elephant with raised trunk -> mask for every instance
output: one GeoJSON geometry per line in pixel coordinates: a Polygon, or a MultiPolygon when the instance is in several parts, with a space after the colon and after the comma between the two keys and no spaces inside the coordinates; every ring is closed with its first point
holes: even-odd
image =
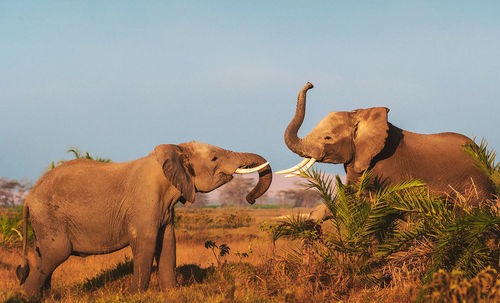
{"type": "Polygon", "coordinates": [[[330,112],[305,138],[299,138],[297,134],[305,116],[306,92],[314,86],[308,82],[298,95],[296,113],[285,131],[284,138],[288,148],[305,159],[295,167],[276,173],[288,173],[292,176],[296,175],[312,166],[315,161],[326,163],[343,163],[347,176],[347,183],[354,184],[365,170],[370,169],[378,184],[392,185],[413,179],[417,179],[426,183],[431,191],[437,194],[462,194],[473,189],[475,202],[493,198],[495,188],[491,180],[464,151],[464,144],[473,143],[468,137],[457,133],[420,134],[400,129],[387,121],[389,108],[379,107],[339,112],[330,112]]]}
{"type": "Polygon", "coordinates": [[[148,155],[137,160],[121,163],[104,163],[83,159],[69,161],[49,171],[40,178],[27,197],[24,206],[24,263],[18,267],[17,274],[28,295],[40,295],[43,290],[49,290],[52,272],[71,255],[83,256],[109,253],[131,245],[134,263],[132,291],[144,291],[148,287],[153,259],[157,259],[160,284],[162,289],[175,286],[176,250],[174,228],[174,207],[177,202],[194,202],[195,192],[209,192],[230,181],[233,174],[259,172],[259,181],[247,196],[247,201],[252,204],[268,190],[272,180],[271,168],[264,158],[256,154],[234,152],[207,144],[192,141],[177,145],[167,144],[159,145],[148,155]],[[26,234],[28,215],[35,235],[35,263],[30,266],[26,257],[27,251],[26,234]]]}

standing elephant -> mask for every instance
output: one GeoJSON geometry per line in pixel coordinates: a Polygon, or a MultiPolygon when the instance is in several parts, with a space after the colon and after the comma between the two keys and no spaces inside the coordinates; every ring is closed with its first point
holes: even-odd
{"type": "Polygon", "coordinates": [[[47,172],[37,183],[26,198],[23,211],[24,263],[17,268],[17,274],[28,295],[40,295],[43,290],[50,289],[52,272],[71,255],[83,256],[109,253],[131,245],[134,263],[132,291],[144,291],[148,287],[153,258],[158,262],[160,286],[164,289],[175,286],[176,247],[173,222],[175,202],[194,202],[195,192],[209,192],[230,181],[233,174],[259,172],[259,181],[246,198],[251,205],[268,189],[272,180],[272,171],[265,159],[256,154],[234,152],[207,144],[192,141],[177,145],[167,144],[159,145],[147,156],[133,161],[121,163],[104,163],[82,159],[69,161],[47,172]],[[34,266],[30,266],[27,259],[26,229],[28,214],[36,237],[34,266]]]}
{"type": "Polygon", "coordinates": [[[426,183],[431,191],[438,194],[450,194],[463,193],[472,188],[475,189],[475,201],[493,198],[495,188],[490,178],[476,166],[474,162],[463,150],[464,145],[472,141],[464,135],[455,133],[419,134],[400,129],[387,121],[388,108],[382,107],[355,110],[348,112],[330,112],[304,139],[296,136],[305,116],[306,92],[314,86],[308,82],[298,95],[296,113],[285,131],[284,138],[288,148],[305,159],[295,167],[276,173],[290,173],[296,175],[312,166],[315,161],[327,163],[343,163],[347,176],[347,184],[355,183],[365,170],[370,169],[375,180],[386,185],[393,185],[411,179],[417,179],[426,183]]]}

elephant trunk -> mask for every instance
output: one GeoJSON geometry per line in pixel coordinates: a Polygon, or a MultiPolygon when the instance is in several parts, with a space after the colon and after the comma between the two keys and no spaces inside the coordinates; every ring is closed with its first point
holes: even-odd
{"type": "Polygon", "coordinates": [[[302,139],[298,137],[298,131],[302,124],[304,119],[305,114],[306,98],[306,94],[309,89],[313,88],[312,84],[308,82],[302,89],[299,93],[297,101],[296,112],[293,118],[286,129],[284,136],[285,142],[289,149],[303,157],[308,157],[307,150],[306,142],[302,139]]]}
{"type": "MultiPolygon", "coordinates": [[[[271,184],[272,180],[272,171],[270,165],[267,165],[259,170],[258,169],[259,177],[259,181],[246,197],[247,202],[251,204],[255,203],[256,199],[263,195],[267,191],[271,184]]],[[[239,168],[249,168],[258,166],[263,164],[267,162],[264,158],[256,154],[250,153],[239,153],[238,155],[240,159],[240,164],[239,168]]]]}

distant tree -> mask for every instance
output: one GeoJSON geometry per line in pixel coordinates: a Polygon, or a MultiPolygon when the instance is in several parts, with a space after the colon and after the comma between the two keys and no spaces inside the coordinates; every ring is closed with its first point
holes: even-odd
{"type": "Polygon", "coordinates": [[[0,178],[0,206],[12,206],[21,204],[28,192],[32,185],[31,181],[27,180],[10,180],[4,177],[0,178]]]}
{"type": "Polygon", "coordinates": [[[246,195],[250,192],[253,186],[255,181],[250,178],[248,178],[241,176],[235,176],[232,181],[228,183],[222,187],[219,195],[219,199],[221,202],[221,206],[235,206],[239,207],[244,206],[248,206],[246,199],[246,195]]]}
{"type": "Polygon", "coordinates": [[[277,193],[280,199],[280,203],[282,206],[303,207],[307,207],[309,208],[314,207],[321,202],[321,198],[317,192],[312,190],[307,190],[302,188],[293,189],[283,190],[277,193]]]}
{"type": "Polygon", "coordinates": [[[277,197],[272,193],[268,190],[266,193],[257,199],[256,202],[257,205],[262,204],[275,204],[279,201],[277,197]]]}

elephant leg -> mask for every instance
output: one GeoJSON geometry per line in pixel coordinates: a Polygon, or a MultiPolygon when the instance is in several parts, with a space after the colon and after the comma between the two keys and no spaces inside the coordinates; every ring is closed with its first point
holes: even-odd
{"type": "Polygon", "coordinates": [[[131,244],[132,251],[133,257],[133,280],[131,288],[131,292],[138,292],[145,291],[149,285],[151,270],[152,265],[155,252],[156,235],[153,237],[147,237],[138,235],[131,244]]]}
{"type": "Polygon", "coordinates": [[[25,291],[28,295],[33,296],[41,295],[42,291],[47,292],[50,290],[52,273],[56,268],[70,256],[71,250],[71,245],[65,234],[52,234],[46,239],[39,239],[35,251],[35,265],[33,269],[31,269],[25,283],[25,291]]]}
{"type": "Polygon", "coordinates": [[[161,252],[159,260],[158,271],[161,289],[166,289],[170,288],[175,287],[176,283],[176,275],[175,271],[176,267],[176,242],[175,237],[174,228],[173,224],[168,224],[165,228],[161,245],[161,252]]]}

